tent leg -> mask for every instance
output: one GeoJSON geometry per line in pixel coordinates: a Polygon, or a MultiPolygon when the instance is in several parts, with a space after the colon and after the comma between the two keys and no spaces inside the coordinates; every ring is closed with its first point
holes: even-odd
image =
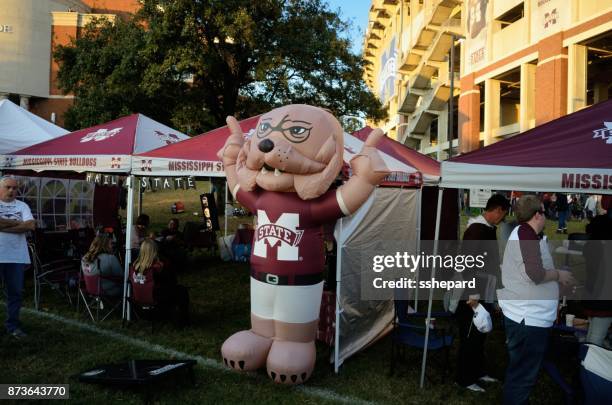
{"type": "Polygon", "coordinates": [[[131,174],[127,180],[128,193],[127,198],[127,209],[126,228],[125,249],[124,274],[123,304],[122,309],[123,319],[130,320],[130,312],[127,306],[129,270],[131,259],[131,246],[134,200],[134,185],[135,177],[131,174]]]}
{"type": "Polygon", "coordinates": [[[139,217],[142,213],[142,205],[143,191],[141,187],[140,182],[138,182],[138,207],[137,214],[139,217]]]}
{"type": "MultiPolygon", "coordinates": [[[[425,336],[424,346],[420,379],[420,388],[423,388],[424,384],[426,366],[428,347],[428,340],[429,336],[433,296],[433,286],[429,292],[428,307],[427,312],[425,336]]],[[[434,256],[438,254],[439,233],[440,229],[441,213],[443,194],[444,188],[439,188],[437,204],[436,223],[434,245],[433,254],[434,256]]],[[[434,260],[434,264],[432,267],[431,279],[435,277],[436,266],[434,260]]]]}
{"type": "MultiPolygon", "coordinates": [[[[340,331],[340,316],[342,312],[339,303],[341,288],[341,278],[342,274],[341,270],[342,256],[342,246],[339,239],[336,244],[337,246],[336,281],[335,315],[335,323],[334,346],[334,371],[337,375],[339,372],[339,357],[340,341],[339,337],[340,331]]],[[[342,234],[343,218],[340,218],[340,230],[339,235],[341,238],[342,234]]]]}

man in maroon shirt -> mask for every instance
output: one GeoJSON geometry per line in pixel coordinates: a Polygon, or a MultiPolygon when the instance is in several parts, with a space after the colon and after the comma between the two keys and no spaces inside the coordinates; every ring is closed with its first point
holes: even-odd
{"type": "Polygon", "coordinates": [[[389,172],[375,148],[383,133],[378,129],[371,133],[362,150],[351,162],[354,175],[338,189],[328,189],[343,166],[343,131],[338,121],[328,112],[320,108],[304,105],[288,105],[262,115],[252,138],[245,141],[240,127],[234,117],[228,117],[228,124],[232,132],[220,154],[224,164],[228,186],[237,200],[258,216],[251,258],[251,330],[238,332],[227,339],[222,348],[222,354],[226,365],[238,370],[255,370],[266,364],[269,376],[276,382],[288,384],[302,383],[308,379],[313,369],[316,356],[314,341],[316,333],[323,286],[324,245],[322,225],[354,212],[365,202],[375,187],[389,172]]]}

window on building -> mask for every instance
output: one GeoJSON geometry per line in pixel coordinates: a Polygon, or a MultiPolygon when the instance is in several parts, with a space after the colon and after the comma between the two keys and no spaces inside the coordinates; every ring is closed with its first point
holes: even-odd
{"type": "Polygon", "coordinates": [[[431,120],[429,131],[430,135],[430,142],[432,146],[437,145],[438,141],[438,116],[437,116],[431,120]]]}
{"type": "Polygon", "coordinates": [[[587,105],[592,105],[612,98],[612,82],[610,79],[612,76],[612,30],[606,33],[590,40],[585,43],[587,47],[587,81],[586,85],[587,97],[587,105]]]}
{"type": "Polygon", "coordinates": [[[496,19],[497,22],[500,23],[500,28],[503,29],[507,27],[513,23],[523,18],[524,14],[524,3],[520,3],[503,14],[496,19]]]}
{"type": "MultiPolygon", "coordinates": [[[[500,119],[499,123],[500,127],[507,127],[519,123],[520,101],[520,89],[521,85],[520,80],[520,68],[516,68],[495,78],[500,82],[500,119]]],[[[504,131],[499,135],[507,135],[515,131],[508,127],[508,131],[504,131]]]]}

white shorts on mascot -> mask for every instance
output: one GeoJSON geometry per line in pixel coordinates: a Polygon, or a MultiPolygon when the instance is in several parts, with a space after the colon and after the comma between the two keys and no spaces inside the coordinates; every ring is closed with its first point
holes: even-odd
{"type": "Polygon", "coordinates": [[[251,329],[235,333],[225,341],[221,349],[224,363],[235,370],[250,371],[266,366],[268,375],[277,383],[298,384],[305,382],[312,374],[316,357],[315,342],[323,285],[324,247],[321,228],[323,224],[333,223],[342,216],[355,212],[367,199],[374,189],[389,172],[375,147],[383,135],[381,130],[372,131],[363,148],[350,162],[353,174],[347,182],[337,189],[329,189],[332,183],[340,172],[343,164],[343,130],[337,119],[324,109],[307,105],[287,105],[262,115],[250,139],[246,139],[236,119],[228,116],[227,122],[232,134],[218,154],[223,162],[229,188],[235,198],[258,217],[251,257],[251,329]]]}

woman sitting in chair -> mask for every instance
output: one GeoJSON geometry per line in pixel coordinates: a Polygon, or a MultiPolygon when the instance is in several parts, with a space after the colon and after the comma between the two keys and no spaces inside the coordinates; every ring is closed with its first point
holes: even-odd
{"type": "Polygon", "coordinates": [[[99,276],[103,277],[101,281],[101,288],[104,294],[108,296],[119,296],[123,293],[122,288],[123,269],[117,257],[112,254],[112,241],[108,234],[100,234],[94,238],[88,251],[83,257],[81,261],[81,267],[85,277],[92,276],[99,276]],[[116,280],[110,279],[111,278],[116,278],[116,280]]]}
{"type": "Polygon", "coordinates": [[[189,325],[189,298],[187,288],[178,284],[174,272],[170,269],[159,259],[158,250],[156,242],[150,239],[146,239],[142,242],[139,255],[133,265],[134,271],[134,279],[142,276],[147,277],[152,274],[154,282],[153,296],[158,305],[173,310],[176,308],[178,311],[177,318],[179,327],[183,327],[189,325]]]}

